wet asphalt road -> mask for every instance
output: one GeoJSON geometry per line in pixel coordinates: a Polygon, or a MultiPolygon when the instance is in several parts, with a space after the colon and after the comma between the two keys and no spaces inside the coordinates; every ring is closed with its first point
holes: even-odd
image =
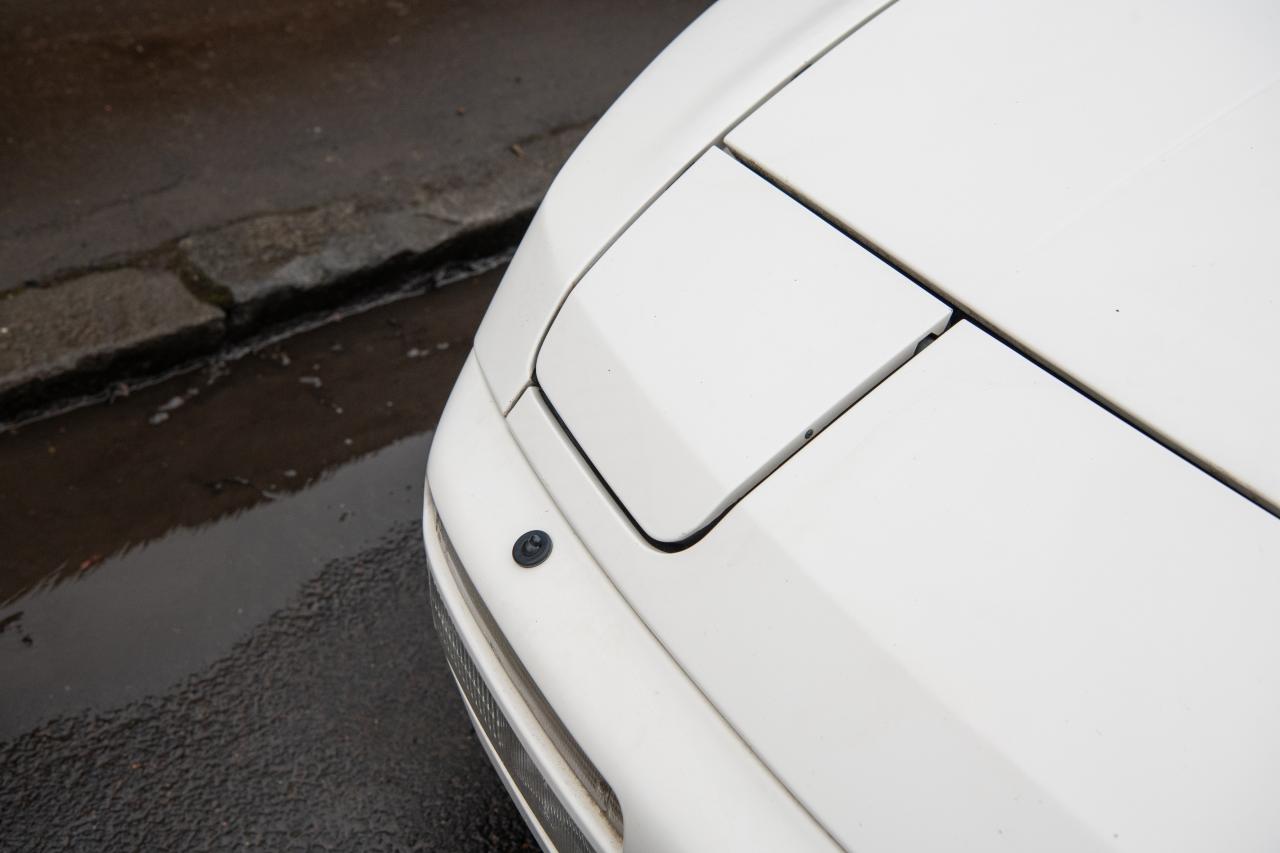
{"type": "Polygon", "coordinates": [[[498,277],[498,271],[363,313],[100,405],[0,435],[0,850],[521,850],[535,847],[473,736],[431,629],[419,525],[423,471],[432,430],[498,277]]]}

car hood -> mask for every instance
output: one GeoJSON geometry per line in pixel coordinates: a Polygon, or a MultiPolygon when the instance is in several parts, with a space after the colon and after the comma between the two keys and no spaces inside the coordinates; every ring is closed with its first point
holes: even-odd
{"type": "Polygon", "coordinates": [[[850,849],[1262,849],[1280,839],[1280,625],[1272,614],[1280,591],[1280,381],[1280,286],[1280,157],[1280,10],[1267,3],[1200,4],[902,0],[862,26],[749,115],[637,218],[569,295],[538,356],[536,380],[509,412],[512,432],[604,571],[717,709],[835,839],[850,849]],[[803,231],[808,242],[793,283],[775,262],[803,231]],[[759,232],[711,227],[746,209],[770,218],[759,232]],[[697,276],[650,265],[674,243],[697,276]],[[827,253],[823,227],[842,233],[859,258],[827,253]],[[699,386],[734,392],[708,407],[699,386]],[[754,356],[753,346],[777,352],[786,369],[754,356]],[[815,283],[794,306],[786,286],[815,283]],[[747,184],[777,195],[744,203],[747,184]],[[689,234],[708,235],[706,263],[689,234]],[[878,335],[884,340],[866,351],[848,345],[878,335]]]}
{"type": "Polygon", "coordinates": [[[1280,725],[1280,620],[1280,522],[967,322],[960,322],[893,373],[747,494],[698,543],[669,554],[641,539],[569,443],[536,388],[522,396],[507,419],[540,477],[602,569],[699,688],[790,791],[842,845],[851,850],[1258,850],[1280,839],[1280,725]]]}
{"type": "Polygon", "coordinates": [[[826,56],[728,135],[729,148],[993,329],[1158,437],[1273,510],[1280,505],[1280,334],[1280,83],[1280,6],[1244,0],[1210,4],[1148,2],[1033,4],[1002,0],[960,5],[939,0],[906,0],[890,8],[826,56]]]}

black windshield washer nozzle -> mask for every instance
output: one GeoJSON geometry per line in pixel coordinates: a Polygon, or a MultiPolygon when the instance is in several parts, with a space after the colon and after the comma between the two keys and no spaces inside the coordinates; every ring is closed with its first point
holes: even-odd
{"type": "Polygon", "coordinates": [[[531,568],[539,565],[546,560],[552,550],[552,540],[546,532],[541,530],[531,530],[520,536],[513,547],[512,554],[514,561],[519,565],[526,568],[531,568]]]}

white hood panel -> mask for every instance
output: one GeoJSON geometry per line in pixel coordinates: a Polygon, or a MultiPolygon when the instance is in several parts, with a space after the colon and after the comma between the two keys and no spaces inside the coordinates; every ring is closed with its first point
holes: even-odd
{"type": "Polygon", "coordinates": [[[537,381],[576,441],[641,528],[657,541],[678,543],[705,527],[863,394],[910,357],[923,337],[941,332],[952,313],[945,305],[724,152],[713,148],[680,177],[597,262],[570,295],[549,333],[537,360],[537,381]]]}
{"type": "Polygon", "coordinates": [[[673,555],[652,550],[616,510],[531,391],[507,419],[525,452],[590,551],[643,619],[725,717],[805,806],[850,850],[1222,851],[1275,849],[1280,831],[1280,648],[1280,522],[967,323],[960,323],[894,373],[745,497],[701,542],[673,555]]]}
{"type": "Polygon", "coordinates": [[[1027,3],[1022,0],[902,0],[858,31],[775,96],[727,137],[729,147],[919,275],[941,293],[1274,509],[1280,503],[1280,151],[1280,6],[1270,0],[1027,3]]]}
{"type": "MultiPolygon", "coordinates": [[[[758,299],[770,252],[748,207],[667,218],[699,162],[607,249],[564,304],[537,364],[539,381],[598,472],[651,538],[676,538],[742,497],[702,540],[671,554],[646,541],[566,435],[536,386],[517,398],[507,421],[538,476],[613,584],[744,741],[842,846],[852,850],[1214,851],[1276,849],[1280,831],[1280,520],[1266,510],[1280,507],[1280,286],[1280,7],[1270,1],[1025,3],[1020,0],[902,0],[855,32],[747,118],[725,140],[734,153],[913,272],[944,296],[1256,501],[1247,499],[966,321],[951,327],[783,461],[809,421],[821,425],[877,378],[930,327],[931,316],[881,307],[893,340],[876,373],[851,352],[831,350],[816,395],[769,375],[768,405],[708,409],[697,385],[702,376],[750,401],[752,364],[770,369],[717,306],[733,278],[685,289],[662,266],[713,244],[758,299]],[[648,311],[670,312],[656,335],[648,311]],[[682,372],[692,354],[713,361],[682,372]]],[[[515,315],[541,330],[557,294],[593,254],[560,251],[543,214],[513,271],[537,285],[538,312],[509,295],[489,327],[504,330],[515,315]]],[[[821,310],[792,316],[777,348],[841,344],[821,310]]],[[[581,205],[565,233],[590,234],[593,205],[581,205]]],[[[504,406],[528,372],[522,365],[496,386],[504,406]]],[[[497,350],[493,333],[481,336],[481,359],[497,350]]],[[[566,203],[595,197],[580,185],[566,203]]],[[[706,162],[739,167],[714,150],[706,162]]]]}

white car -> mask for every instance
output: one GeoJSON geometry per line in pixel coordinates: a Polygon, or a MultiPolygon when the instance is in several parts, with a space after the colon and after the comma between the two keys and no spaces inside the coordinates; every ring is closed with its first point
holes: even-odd
{"type": "Polygon", "coordinates": [[[1280,5],[1272,0],[897,1],[723,0],[678,37],[602,119],[557,178],[504,278],[439,426],[429,461],[424,525],[438,628],[482,742],[541,844],[548,850],[709,851],[1255,851],[1280,849],[1280,5]]]}

